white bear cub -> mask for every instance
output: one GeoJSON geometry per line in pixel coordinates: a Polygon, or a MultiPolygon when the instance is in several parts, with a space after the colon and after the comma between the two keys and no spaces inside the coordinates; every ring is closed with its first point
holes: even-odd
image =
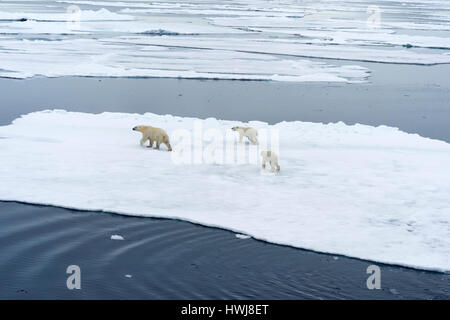
{"type": "Polygon", "coordinates": [[[258,138],[257,140],[258,133],[256,129],[249,127],[235,126],[237,127],[233,127],[232,130],[235,131],[239,132],[240,138],[239,137],[239,141],[241,144],[244,136],[248,138],[249,141],[253,144],[258,144],[258,138]]]}
{"type": "Polygon", "coordinates": [[[265,169],[266,167],[266,163],[269,162],[271,166],[271,171],[273,172],[278,171],[276,172],[280,171],[280,167],[278,164],[278,157],[276,153],[272,151],[263,151],[261,152],[262,160],[262,169],[265,169]]]}

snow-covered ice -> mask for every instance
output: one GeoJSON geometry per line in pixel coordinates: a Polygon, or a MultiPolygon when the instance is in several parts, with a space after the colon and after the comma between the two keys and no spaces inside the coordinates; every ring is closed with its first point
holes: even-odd
{"type": "Polygon", "coordinates": [[[445,0],[419,1],[291,0],[276,1],[258,0],[237,1],[171,0],[156,1],[106,0],[102,1],[40,0],[17,1],[4,0],[0,8],[0,77],[20,78],[39,76],[55,77],[59,76],[152,77],[268,80],[277,81],[335,81],[352,83],[367,81],[371,71],[357,64],[362,61],[429,65],[450,63],[450,2],[445,0]],[[328,59],[320,62],[311,58],[328,59]]]}
{"type": "Polygon", "coordinates": [[[123,236],[119,235],[111,235],[110,239],[113,240],[125,240],[123,236]]]}
{"type": "Polygon", "coordinates": [[[173,160],[180,148],[179,132],[192,133],[193,148],[220,154],[224,141],[233,145],[237,140],[230,128],[241,123],[210,118],[204,120],[176,117],[170,115],[109,113],[94,114],[49,110],[23,116],[7,126],[0,127],[0,199],[141,216],[175,218],[228,229],[236,233],[280,244],[425,269],[450,271],[450,144],[402,132],[395,128],[380,126],[287,122],[270,125],[256,121],[248,123],[262,132],[267,129],[279,133],[279,151],[281,171],[274,175],[260,175],[260,163],[224,163],[180,164],[173,160]],[[137,124],[148,124],[166,129],[172,140],[173,152],[150,150],[139,145],[140,135],[130,129],[137,124]],[[200,123],[205,134],[210,129],[223,134],[223,140],[211,140],[211,136],[193,138],[200,123]]]}

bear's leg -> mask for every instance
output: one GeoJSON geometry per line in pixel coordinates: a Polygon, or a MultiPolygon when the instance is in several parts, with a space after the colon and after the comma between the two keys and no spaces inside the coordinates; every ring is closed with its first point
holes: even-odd
{"type": "Polygon", "coordinates": [[[172,151],[172,148],[169,142],[165,142],[166,147],[167,145],[168,151],[172,151]]]}
{"type": "Polygon", "coordinates": [[[262,169],[265,169],[266,167],[266,159],[263,159],[262,164],[262,169]]]}
{"type": "Polygon", "coordinates": [[[152,148],[153,144],[153,142],[150,138],[149,141],[149,143],[148,148],[152,148]]]}
{"type": "Polygon", "coordinates": [[[271,168],[271,172],[275,172],[276,168],[275,166],[277,165],[272,161],[270,161],[271,168]]]}
{"type": "Polygon", "coordinates": [[[158,141],[156,141],[156,144],[155,149],[158,149],[159,151],[160,146],[160,142],[158,141]]]}
{"type": "Polygon", "coordinates": [[[241,132],[239,132],[240,135],[239,142],[242,143],[243,137],[243,133],[241,132]]]}
{"type": "Polygon", "coordinates": [[[142,137],[142,139],[140,141],[140,145],[143,146],[144,146],[144,145],[147,140],[147,138],[146,137],[142,137]]]}

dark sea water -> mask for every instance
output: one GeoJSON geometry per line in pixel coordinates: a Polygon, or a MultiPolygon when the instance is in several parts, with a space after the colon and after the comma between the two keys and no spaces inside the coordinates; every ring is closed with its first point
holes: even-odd
{"type": "MultiPolygon", "coordinates": [[[[400,128],[404,131],[450,142],[450,65],[424,66],[366,63],[357,63],[373,71],[369,83],[359,84],[331,83],[296,83],[257,81],[241,81],[138,78],[37,78],[25,80],[0,79],[0,125],[4,125],[23,114],[44,109],[62,109],[94,113],[100,113],[105,111],[116,112],[170,114],[180,116],[204,118],[212,117],[227,120],[256,120],[265,121],[272,124],[283,121],[337,122],[342,121],[348,124],[386,125],[400,128]]],[[[339,61],[332,61],[333,64],[339,64],[339,61]]]]}
{"type": "MultiPolygon", "coordinates": [[[[108,213],[76,211],[53,207],[29,205],[12,202],[0,202],[0,299],[263,299],[450,299],[450,275],[379,264],[381,268],[381,290],[369,290],[366,286],[366,270],[373,262],[314,252],[247,239],[239,239],[231,232],[174,220],[128,217],[108,213]],[[66,267],[78,264],[82,273],[82,290],[66,289],[66,267]],[[112,234],[124,235],[125,241],[110,240],[112,234]]],[[[260,120],[274,123],[285,120],[358,123],[395,126],[405,131],[450,142],[450,66],[411,66],[370,64],[369,68],[376,71],[368,84],[244,82],[240,81],[211,81],[164,79],[35,78],[28,80],[0,79],[0,125],[6,125],[23,113],[54,108],[96,113],[103,111],[170,114],[205,118],[210,117],[233,120],[260,120]]]]}
{"type": "Polygon", "coordinates": [[[381,269],[381,290],[369,290],[366,286],[366,269],[372,262],[325,254],[271,244],[251,239],[238,239],[233,232],[200,226],[186,222],[164,219],[129,217],[106,213],[77,211],[53,207],[29,205],[12,202],[0,202],[0,241],[2,248],[0,252],[0,299],[239,299],[450,299],[450,275],[378,264],[381,269]],[[81,270],[81,290],[68,290],[66,286],[66,268],[70,265],[78,265],[81,270]],[[112,234],[122,235],[126,240],[110,240],[112,234]]]}

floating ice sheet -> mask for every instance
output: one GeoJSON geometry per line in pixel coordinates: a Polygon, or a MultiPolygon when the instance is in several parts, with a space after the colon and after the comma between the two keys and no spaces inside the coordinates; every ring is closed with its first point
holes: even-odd
{"type": "Polygon", "coordinates": [[[176,160],[182,146],[179,133],[190,134],[194,150],[201,150],[204,157],[208,152],[221,150],[223,143],[235,144],[237,140],[230,128],[240,122],[209,119],[203,120],[170,116],[113,113],[91,114],[50,110],[25,115],[8,126],[0,127],[0,199],[52,205],[81,209],[106,211],[137,216],[175,218],[228,229],[238,233],[275,243],[424,269],[450,271],[450,166],[450,144],[402,132],[395,128],[357,125],[284,122],[271,126],[261,122],[250,122],[261,134],[266,130],[278,130],[280,139],[279,152],[281,171],[276,174],[261,174],[260,163],[242,162],[201,162],[197,164],[179,164],[176,160]],[[160,151],[139,147],[140,135],[130,129],[139,123],[165,128],[172,140],[174,152],[167,152],[163,146],[160,151]],[[208,129],[222,134],[224,140],[207,140],[208,136],[195,137],[195,130],[199,125],[204,129],[198,132],[205,135],[208,129]]]}
{"type": "Polygon", "coordinates": [[[323,63],[297,59],[281,59],[273,56],[233,51],[221,50],[171,49],[165,46],[135,46],[134,52],[130,52],[128,44],[112,39],[107,39],[100,41],[89,39],[51,41],[37,40],[14,40],[6,42],[8,47],[8,51],[0,51],[0,77],[24,78],[36,75],[55,77],[68,75],[83,76],[128,77],[169,77],[219,79],[240,79],[290,81],[316,81],[361,82],[369,76],[369,71],[365,68],[354,65],[334,66],[323,63]],[[24,61],[23,56],[29,58],[24,61]]]}

